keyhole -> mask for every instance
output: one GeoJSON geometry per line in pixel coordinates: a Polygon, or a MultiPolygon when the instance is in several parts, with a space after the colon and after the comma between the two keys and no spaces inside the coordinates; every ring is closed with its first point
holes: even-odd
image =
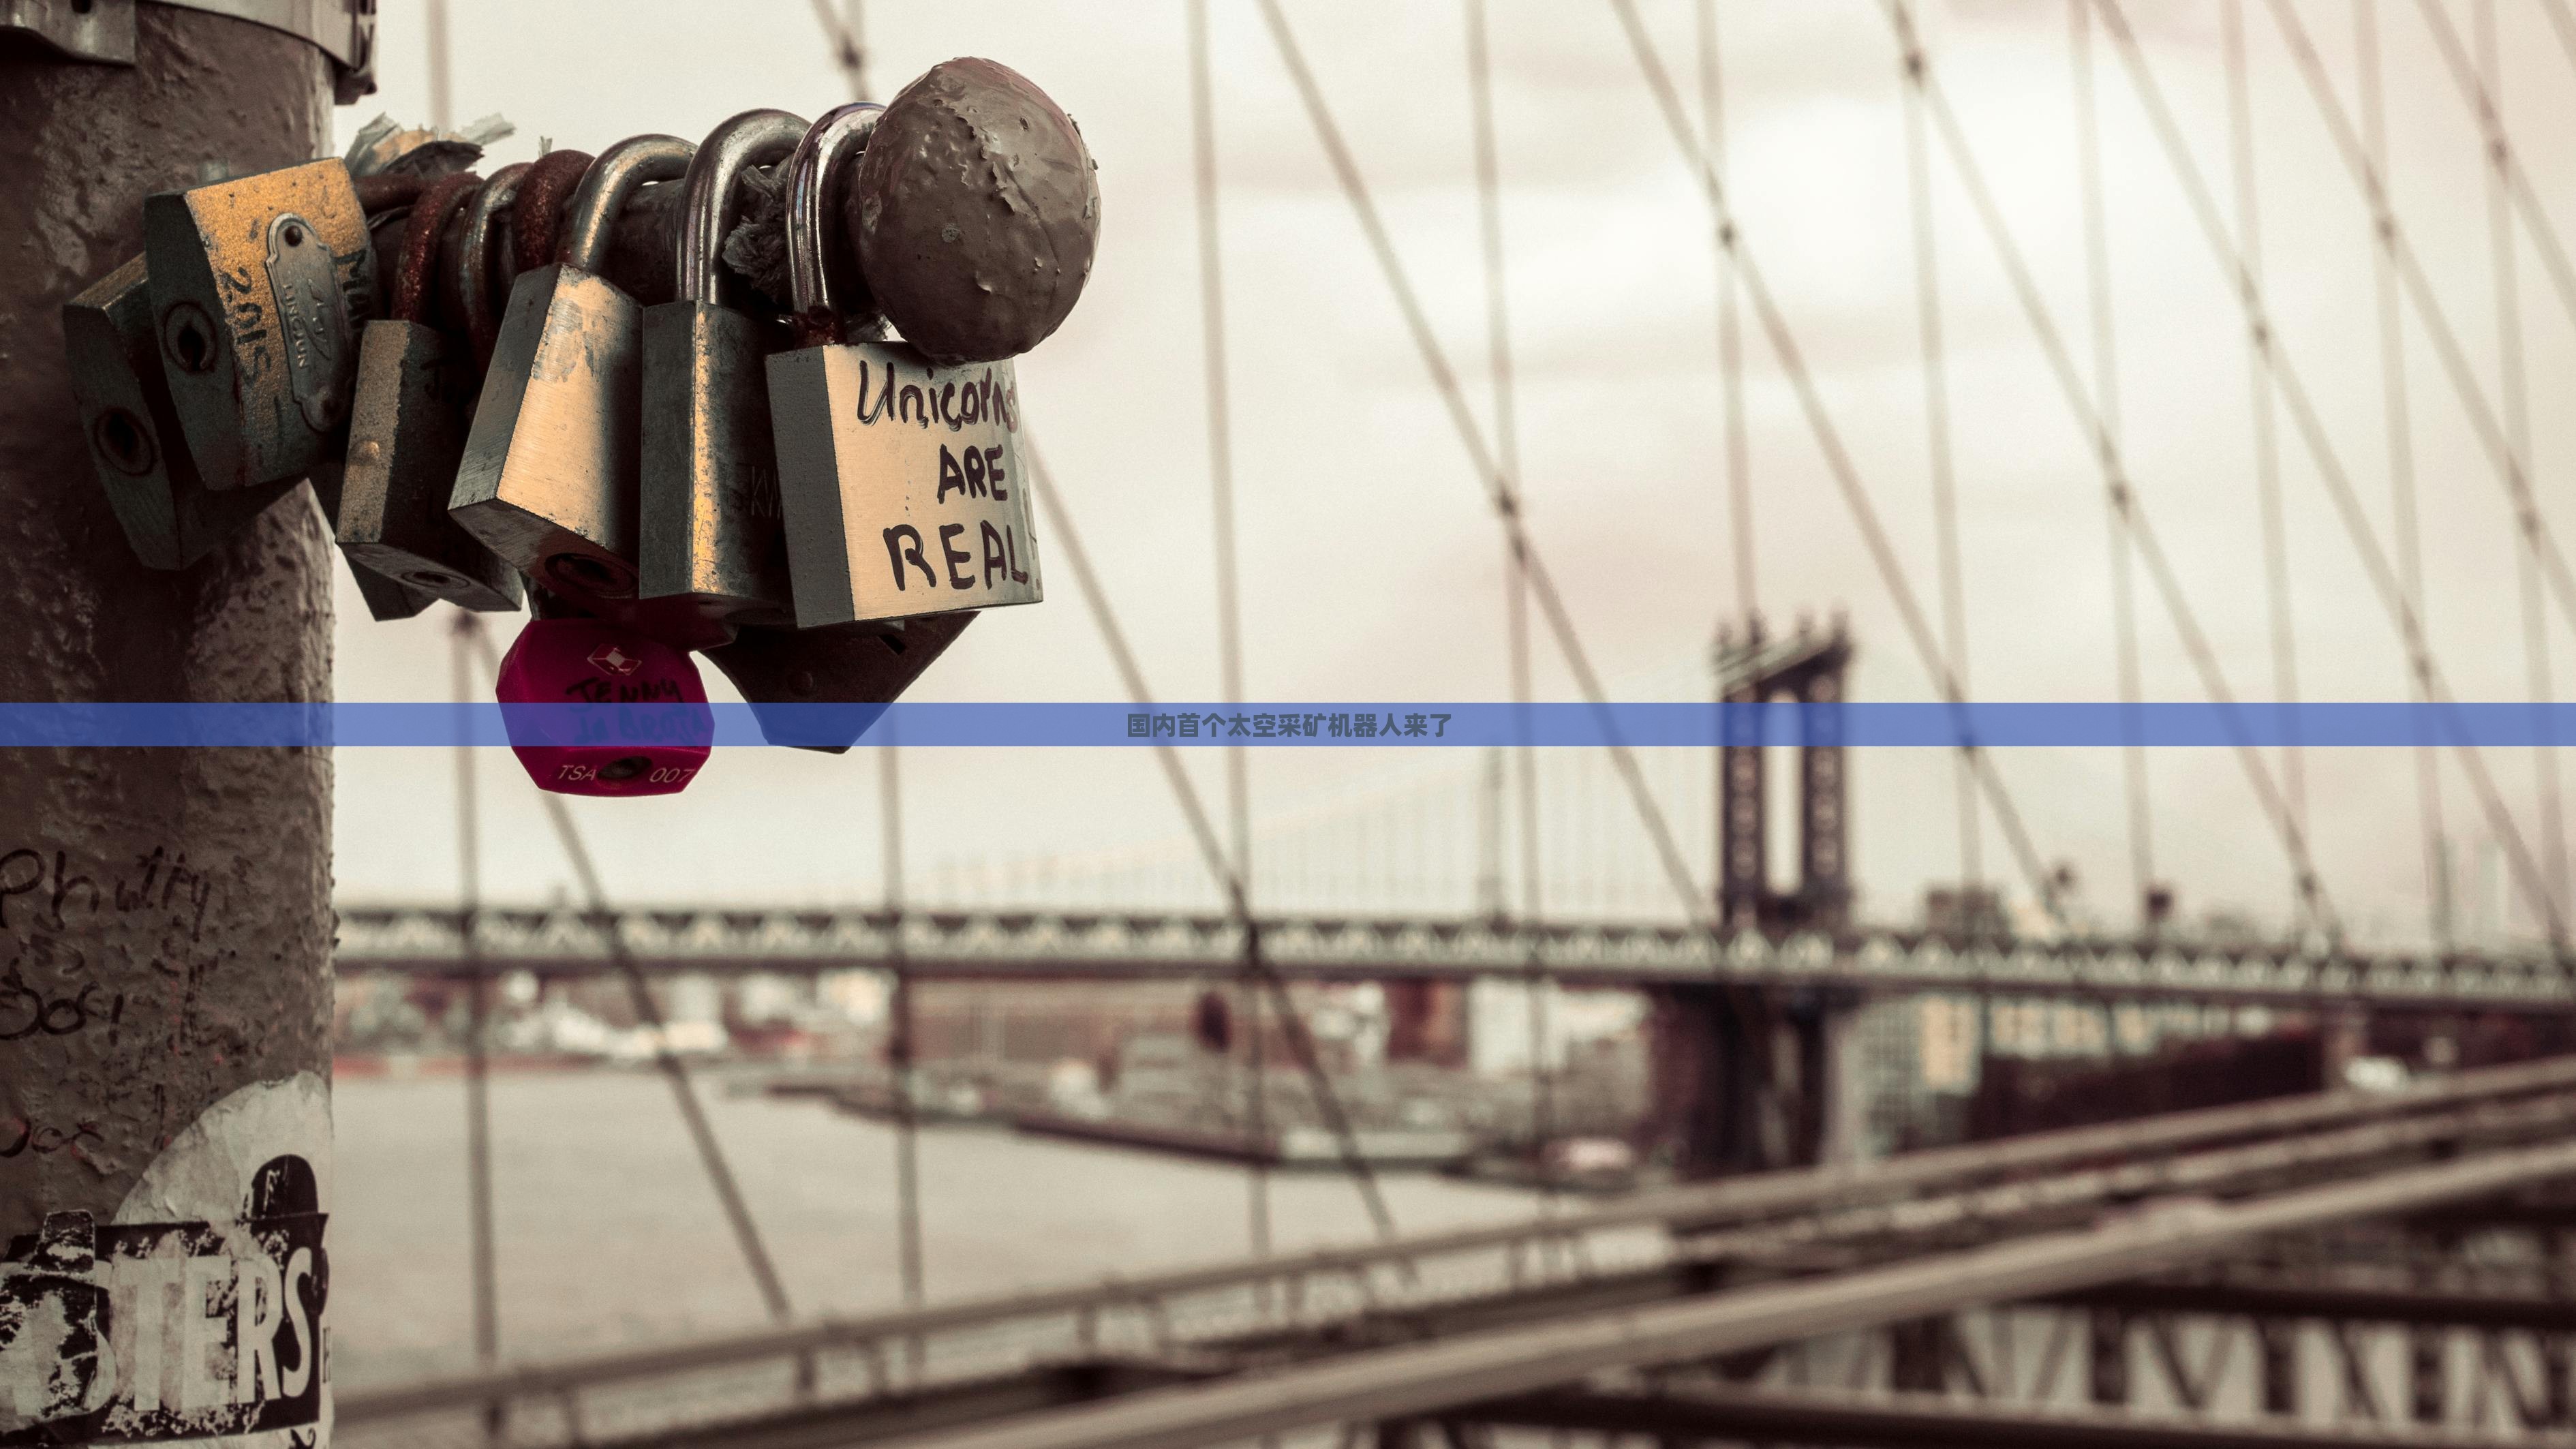
{"type": "Polygon", "coordinates": [[[138,418],[126,409],[112,408],[99,418],[94,431],[94,440],[102,455],[118,470],[129,475],[140,475],[149,471],[155,460],[155,451],[150,437],[138,418]]]}
{"type": "Polygon", "coordinates": [[[182,303],[171,309],[165,322],[164,335],[166,349],[173,360],[187,373],[201,374],[211,370],[215,362],[215,347],[211,323],[201,308],[192,303],[182,303]]]}
{"type": "Polygon", "coordinates": [[[635,586],[632,576],[600,559],[585,554],[565,552],[550,556],[543,565],[548,576],[574,592],[601,597],[624,597],[633,594],[635,586]]]}
{"type": "Polygon", "coordinates": [[[304,238],[304,231],[300,225],[290,222],[284,228],[281,234],[282,242],[289,247],[296,247],[302,245],[304,238]]]}
{"type": "Polygon", "coordinates": [[[598,768],[597,777],[601,782],[621,782],[641,776],[651,766],[650,758],[643,756],[630,756],[621,758],[598,768]]]}

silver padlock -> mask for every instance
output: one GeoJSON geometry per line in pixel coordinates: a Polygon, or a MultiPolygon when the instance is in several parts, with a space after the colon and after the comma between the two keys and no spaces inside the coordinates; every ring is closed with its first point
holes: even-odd
{"type": "Polygon", "coordinates": [[[218,490],[295,478],[337,451],[356,368],[356,328],[373,293],[373,256],[361,204],[341,161],[326,160],[145,199],[144,215],[149,284],[170,393],[204,483],[218,490]]]}
{"type": "Polygon", "coordinates": [[[645,309],[642,348],[642,459],[639,548],[642,599],[658,618],[718,643],[739,626],[787,626],[794,621],[763,362],[784,340],[774,319],[723,306],[720,249],[738,211],[737,182],[748,168],[788,157],[805,133],[806,122],[780,110],[754,110],[731,117],[704,138],[689,168],[677,243],[676,300],[645,309]]]}
{"type": "Polygon", "coordinates": [[[297,479],[219,491],[206,489],[191,455],[164,378],[144,258],[137,255],[63,306],[63,323],[74,398],[95,469],[131,547],[145,566],[169,571],[184,568],[207,554],[301,481],[297,479]]]}
{"type": "Polygon", "coordinates": [[[797,624],[807,627],[1038,602],[1043,596],[1031,504],[1017,450],[1019,415],[1013,366],[1007,361],[941,368],[902,343],[843,343],[828,264],[826,226],[868,135],[868,115],[847,106],[813,128],[789,162],[787,243],[799,340],[815,344],[771,355],[766,365],[797,624]]]}
{"type": "Polygon", "coordinates": [[[353,562],[466,609],[514,613],[521,599],[520,575],[455,523],[448,511],[463,445],[462,405],[467,384],[460,347],[427,321],[440,240],[457,212],[471,202],[483,183],[469,172],[441,178],[414,207],[401,243],[390,288],[392,317],[369,322],[363,335],[340,510],[335,521],[337,541],[353,562]]]}
{"type": "Polygon", "coordinates": [[[955,640],[977,615],[957,613],[923,618],[811,629],[743,628],[734,642],[704,651],[704,657],[726,674],[748,703],[768,743],[835,753],[845,752],[874,720],[869,712],[849,707],[893,703],[955,640]]]}
{"type": "Polygon", "coordinates": [[[514,285],[476,408],[449,508],[456,521],[505,561],[578,606],[601,602],[611,612],[636,594],[636,499],[641,398],[639,388],[640,304],[597,273],[617,214],[640,185],[685,174],[693,147],[669,136],[643,136],[616,143],[595,161],[575,197],[572,223],[556,264],[520,274],[514,285]]]}

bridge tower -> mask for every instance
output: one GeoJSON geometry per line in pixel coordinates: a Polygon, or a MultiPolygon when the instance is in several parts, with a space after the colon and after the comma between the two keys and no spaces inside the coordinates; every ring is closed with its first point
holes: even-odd
{"type": "MultiPolygon", "coordinates": [[[[1650,1048],[1657,1115],[1649,1122],[1649,1149],[1667,1154],[1682,1176],[1704,1176],[1816,1163],[1844,1150],[1853,1103],[1843,1088],[1844,1042],[1856,1003],[1824,991],[1697,983],[1657,989],[1651,997],[1650,1048]]],[[[1722,721],[1717,772],[1717,915],[1725,931],[1839,930],[1849,921],[1847,773],[1840,712],[1853,645],[1840,618],[1822,632],[1805,623],[1788,639],[1770,639],[1757,615],[1740,632],[1722,626],[1712,655],[1720,704],[1799,703],[1796,785],[1798,879],[1794,889],[1776,890],[1771,881],[1769,773],[1762,722],[1752,711],[1727,711],[1722,721]]]]}

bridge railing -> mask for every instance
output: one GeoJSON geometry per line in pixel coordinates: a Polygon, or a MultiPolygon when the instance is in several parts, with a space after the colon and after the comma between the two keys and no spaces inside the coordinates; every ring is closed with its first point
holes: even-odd
{"type": "MultiPolygon", "coordinates": [[[[1859,1235],[2159,1191],[2188,1191],[2244,1173],[2387,1154],[2478,1130],[2513,1139],[2575,1120],[2576,1057],[2473,1071],[2388,1093],[2343,1091],[2158,1117],[1907,1155],[1879,1163],[1772,1173],[1651,1191],[1537,1218],[926,1306],[452,1374],[405,1384],[348,1387],[338,1398],[337,1423],[345,1430],[490,1406],[552,1404],[573,1424],[590,1392],[737,1373],[742,1396],[772,1400],[796,1389],[792,1367],[829,1355],[862,1374],[859,1392],[1124,1353],[1162,1359],[1193,1340],[1347,1320],[1377,1310],[1626,1273],[1835,1233],[1859,1235]],[[1703,1236],[1729,1226],[1741,1230],[1730,1244],[1703,1236]]],[[[702,1412],[729,1396],[698,1389],[702,1412]]]]}

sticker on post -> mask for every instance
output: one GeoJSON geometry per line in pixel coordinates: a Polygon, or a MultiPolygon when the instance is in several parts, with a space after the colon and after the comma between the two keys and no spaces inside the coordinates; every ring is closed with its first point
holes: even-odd
{"type": "Polygon", "coordinates": [[[324,1311],[330,1286],[325,1237],[329,1119],[327,1089],[316,1072],[242,1088],[213,1105],[157,1157],[108,1224],[81,1210],[47,1213],[38,1231],[13,1238],[0,1253],[0,1446],[102,1441],[143,1442],[221,1438],[288,1449],[316,1449],[328,1441],[330,1414],[324,1311]]]}

